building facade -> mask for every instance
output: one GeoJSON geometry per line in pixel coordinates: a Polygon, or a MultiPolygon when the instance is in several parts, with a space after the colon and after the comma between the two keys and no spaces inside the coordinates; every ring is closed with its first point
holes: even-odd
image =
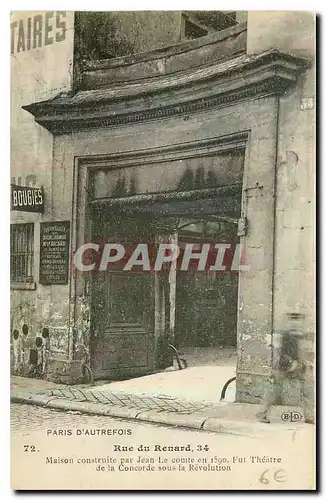
{"type": "MultiPolygon", "coordinates": [[[[289,327],[289,318],[297,317],[305,334],[305,356],[310,364],[306,376],[311,386],[310,397],[313,401],[315,328],[314,313],[314,267],[315,21],[311,13],[278,12],[227,13],[227,18],[194,19],[192,14],[168,13],[172,45],[158,33],[152,48],[144,38],[143,47],[137,34],[125,44],[127,56],[113,57],[105,51],[85,60],[79,42],[67,44],[66,79],[41,95],[36,92],[14,103],[28,124],[25,142],[20,143],[23,123],[13,120],[13,177],[23,176],[30,161],[30,170],[44,190],[44,214],[27,214],[34,227],[33,279],[12,283],[12,330],[21,331],[27,324],[30,343],[46,329],[49,334],[47,377],[72,383],[78,361],[86,352],[95,378],[119,379],[150,373],[171,364],[166,345],[206,347],[237,346],[237,402],[259,403],[270,384],[274,352],[279,334],[289,327]],[[246,265],[233,272],[183,272],[171,266],[168,272],[137,272],[137,265],[127,273],[117,264],[104,271],[84,272],[73,265],[75,253],[87,242],[103,243],[109,241],[123,243],[125,248],[144,242],[156,250],[159,242],[183,244],[219,243],[244,250],[246,265]],[[62,253],[48,251],[49,242],[62,241],[62,253]],[[33,146],[33,152],[23,146],[26,142],[33,146]],[[29,160],[14,155],[24,153],[29,160]]],[[[299,404],[301,387],[295,381],[283,397],[283,404],[299,404]]],[[[14,57],[12,82],[26,71],[17,65],[20,56],[30,57],[27,51],[14,57]]],[[[130,17],[115,19],[122,37],[130,30],[130,17]]],[[[149,13],[148,23],[159,22],[164,13],[149,13]]],[[[143,12],[137,21],[132,20],[135,34],[146,17],[143,12]]],[[[31,51],[42,67],[58,68],[52,61],[44,62],[31,51]]],[[[21,212],[11,222],[27,221],[26,214],[21,212]]]]}

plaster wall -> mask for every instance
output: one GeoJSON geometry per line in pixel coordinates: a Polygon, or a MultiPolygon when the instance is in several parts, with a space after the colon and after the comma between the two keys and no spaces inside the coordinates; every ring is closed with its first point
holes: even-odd
{"type": "MultiPolygon", "coordinates": [[[[52,298],[52,291],[57,287],[40,285],[38,281],[39,277],[39,234],[41,221],[52,220],[52,207],[54,202],[52,196],[52,161],[53,135],[36,123],[32,115],[22,109],[23,105],[53,97],[59,93],[70,90],[72,81],[73,45],[73,26],[74,16],[72,12],[16,11],[11,13],[12,38],[11,71],[11,183],[44,188],[44,214],[21,212],[11,212],[11,223],[34,222],[34,272],[35,290],[25,290],[23,284],[11,284],[11,327],[20,331],[24,322],[28,325],[32,337],[40,333],[41,328],[51,323],[51,328],[60,330],[60,312],[55,305],[59,301],[52,298]],[[34,35],[34,26],[39,34],[34,35]],[[32,32],[29,36],[29,25],[32,32]]],[[[59,340],[52,339],[54,350],[65,352],[66,348],[61,335],[59,340]]],[[[56,297],[60,296],[59,285],[53,293],[56,297]]],[[[60,307],[64,309],[64,303],[60,307]]]]}

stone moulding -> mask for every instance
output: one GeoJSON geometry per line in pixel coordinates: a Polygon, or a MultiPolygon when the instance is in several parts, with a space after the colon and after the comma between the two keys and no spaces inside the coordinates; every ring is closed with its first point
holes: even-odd
{"type": "Polygon", "coordinates": [[[181,54],[201,48],[205,46],[212,45],[221,42],[230,37],[233,37],[247,31],[247,23],[242,23],[206,36],[182,42],[172,46],[159,48],[146,52],[124,56],[116,58],[96,61],[89,61],[85,62],[85,71],[91,71],[100,69],[104,69],[122,66],[135,64],[140,62],[149,61],[161,58],[162,56],[166,58],[181,54]]]}
{"type": "Polygon", "coordinates": [[[197,141],[191,141],[134,151],[125,151],[117,153],[100,155],[87,155],[78,157],[78,161],[79,165],[86,164],[89,169],[108,169],[125,167],[166,162],[173,160],[182,160],[186,158],[201,157],[214,154],[218,155],[230,152],[244,152],[248,135],[248,130],[240,132],[197,141]]]}
{"type": "Polygon", "coordinates": [[[165,75],[140,82],[114,86],[108,89],[80,91],[72,95],[58,96],[50,100],[35,103],[22,107],[33,115],[36,122],[55,134],[62,134],[91,128],[119,126],[169,118],[174,116],[187,117],[187,115],[233,104],[243,100],[249,100],[272,95],[280,95],[296,83],[298,75],[310,66],[310,61],[274,50],[251,56],[243,55],[198,69],[180,72],[174,75],[165,75]]]}
{"type": "Polygon", "coordinates": [[[143,53],[126,56],[108,60],[90,61],[83,63],[77,84],[80,90],[91,90],[111,87],[118,82],[133,82],[152,77],[177,73],[186,69],[201,67],[208,64],[228,59],[246,53],[247,39],[247,24],[243,23],[207,36],[170,46],[143,53]]]}

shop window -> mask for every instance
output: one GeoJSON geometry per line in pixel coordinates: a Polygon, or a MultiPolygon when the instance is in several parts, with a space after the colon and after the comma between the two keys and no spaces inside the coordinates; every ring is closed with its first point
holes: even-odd
{"type": "Polygon", "coordinates": [[[33,283],[34,279],[34,223],[27,223],[25,224],[11,224],[10,230],[11,234],[10,247],[11,264],[10,271],[11,282],[16,283],[33,283]]]}

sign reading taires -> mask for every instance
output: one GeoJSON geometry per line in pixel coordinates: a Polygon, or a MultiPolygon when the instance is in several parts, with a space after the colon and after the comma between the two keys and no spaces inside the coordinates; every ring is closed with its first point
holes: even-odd
{"type": "Polygon", "coordinates": [[[66,12],[59,12],[47,11],[42,15],[40,14],[16,21],[11,23],[11,54],[15,54],[23,51],[27,51],[45,46],[50,45],[56,42],[61,42],[65,40],[66,36],[66,12]]]}

